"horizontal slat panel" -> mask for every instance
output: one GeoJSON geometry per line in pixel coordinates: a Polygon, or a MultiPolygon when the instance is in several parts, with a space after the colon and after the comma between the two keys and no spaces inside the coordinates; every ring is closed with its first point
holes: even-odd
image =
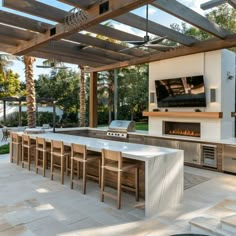
{"type": "Polygon", "coordinates": [[[81,59],[74,58],[70,56],[56,55],[54,53],[54,56],[51,52],[47,52],[35,51],[27,54],[27,55],[36,57],[46,59],[53,60],[53,59],[67,63],[70,63],[80,65],[89,65],[93,67],[96,67],[104,65],[103,63],[89,61],[87,58],[81,59]]]}
{"type": "Polygon", "coordinates": [[[0,22],[3,23],[16,26],[17,27],[19,27],[37,32],[44,33],[50,26],[50,25],[36,20],[30,19],[26,17],[18,15],[12,13],[6,12],[0,10],[0,22]]]}

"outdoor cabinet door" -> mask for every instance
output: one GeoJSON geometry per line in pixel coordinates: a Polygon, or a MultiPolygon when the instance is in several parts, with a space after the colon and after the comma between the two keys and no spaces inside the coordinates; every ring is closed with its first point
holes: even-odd
{"type": "Polygon", "coordinates": [[[184,150],[184,162],[189,163],[200,164],[201,162],[201,148],[199,143],[189,142],[179,141],[179,149],[184,150]]]}
{"type": "Polygon", "coordinates": [[[236,146],[234,145],[224,145],[223,162],[223,171],[231,172],[232,173],[236,173],[236,146]]]}

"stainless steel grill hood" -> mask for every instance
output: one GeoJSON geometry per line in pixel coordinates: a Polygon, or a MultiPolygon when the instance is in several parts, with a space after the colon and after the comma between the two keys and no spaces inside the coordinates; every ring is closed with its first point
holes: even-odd
{"type": "Polygon", "coordinates": [[[134,121],[124,120],[113,120],[110,124],[108,128],[107,135],[108,136],[123,138],[127,138],[127,132],[131,132],[135,131],[135,123],[134,121]]]}

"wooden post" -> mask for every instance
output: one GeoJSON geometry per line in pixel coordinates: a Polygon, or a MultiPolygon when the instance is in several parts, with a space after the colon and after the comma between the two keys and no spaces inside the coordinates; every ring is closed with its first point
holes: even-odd
{"type": "Polygon", "coordinates": [[[6,125],[6,102],[7,101],[3,100],[3,115],[4,125],[6,125]]]}
{"type": "Polygon", "coordinates": [[[118,102],[118,78],[117,69],[114,69],[114,119],[117,120],[118,102]]]}
{"type": "Polygon", "coordinates": [[[22,112],[21,101],[19,101],[19,124],[17,125],[22,126],[22,112]]]}
{"type": "Polygon", "coordinates": [[[90,73],[90,83],[89,100],[89,127],[93,128],[96,127],[97,127],[97,72],[92,72],[94,73],[90,73]]]}
{"type": "Polygon", "coordinates": [[[53,131],[55,134],[55,127],[56,123],[55,125],[56,121],[56,101],[53,101],[53,131]]]}

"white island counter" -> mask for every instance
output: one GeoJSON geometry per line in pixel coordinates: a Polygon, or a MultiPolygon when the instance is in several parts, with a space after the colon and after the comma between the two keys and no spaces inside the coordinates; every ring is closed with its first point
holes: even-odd
{"type": "Polygon", "coordinates": [[[44,137],[47,141],[54,140],[59,140],[63,141],[65,145],[69,145],[72,143],[85,144],[88,150],[101,152],[103,148],[122,152],[123,156],[129,158],[142,161],[145,163],[145,216],[151,216],[160,213],[174,206],[180,202],[183,196],[183,183],[184,179],[183,175],[184,155],[182,150],[171,149],[147,145],[129,143],[100,139],[54,133],[46,133],[42,134],[32,134],[31,136],[37,137],[35,136],[44,137]]]}

